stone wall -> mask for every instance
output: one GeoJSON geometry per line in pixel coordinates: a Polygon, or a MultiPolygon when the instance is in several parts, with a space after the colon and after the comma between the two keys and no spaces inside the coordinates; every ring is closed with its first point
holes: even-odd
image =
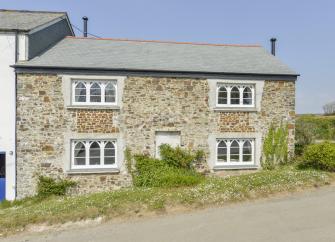
{"type": "Polygon", "coordinates": [[[254,132],[255,130],[254,126],[250,125],[250,113],[248,112],[220,112],[219,117],[218,124],[218,128],[219,132],[254,132]]]}
{"type": "Polygon", "coordinates": [[[115,174],[66,174],[65,171],[66,164],[70,162],[70,158],[64,158],[65,150],[65,136],[70,133],[116,133],[120,131],[116,121],[120,112],[116,110],[98,110],[76,109],[67,109],[64,105],[64,97],[62,91],[62,78],[55,75],[42,75],[18,74],[17,101],[17,196],[20,198],[33,195],[35,193],[38,175],[42,175],[57,178],[69,178],[78,182],[78,187],[72,191],[78,193],[112,190],[118,188],[131,185],[131,180],[129,175],[125,171],[115,174]],[[95,123],[100,125],[93,125],[95,123]]]}
{"type": "Polygon", "coordinates": [[[83,133],[115,133],[119,132],[119,129],[113,120],[118,116],[118,111],[110,110],[87,110],[79,109],[72,112],[75,116],[76,124],[76,132],[83,133]],[[96,125],[97,123],[100,124],[104,124],[102,125],[96,125]]]}
{"type": "Polygon", "coordinates": [[[65,168],[71,158],[66,156],[66,143],[65,136],[70,133],[114,133],[122,135],[126,146],[136,153],[142,153],[155,154],[155,131],[180,131],[182,146],[192,149],[202,149],[208,154],[209,147],[208,140],[209,134],[231,132],[260,132],[265,135],[271,123],[279,123],[284,120],[289,123],[289,149],[292,154],[294,147],[295,83],[290,81],[265,81],[260,112],[231,112],[215,111],[209,107],[209,85],[206,79],[130,77],[125,80],[122,99],[122,105],[120,110],[109,110],[79,109],[67,108],[64,104],[64,95],[62,91],[62,78],[56,75],[34,74],[18,74],[17,117],[17,193],[19,198],[34,194],[36,187],[36,180],[38,175],[44,175],[59,178],[67,177],[77,181],[79,185],[73,192],[80,193],[111,190],[130,185],[131,181],[130,177],[124,169],[117,174],[67,174],[65,168]]]}
{"type": "Polygon", "coordinates": [[[131,148],[133,152],[145,152],[152,155],[155,155],[155,131],[181,131],[181,145],[188,148],[195,149],[207,149],[207,145],[206,141],[209,133],[215,122],[208,107],[208,86],[206,80],[200,80],[169,78],[142,78],[130,77],[125,81],[123,100],[123,108],[122,113],[123,117],[122,124],[127,144],[131,148]]]}

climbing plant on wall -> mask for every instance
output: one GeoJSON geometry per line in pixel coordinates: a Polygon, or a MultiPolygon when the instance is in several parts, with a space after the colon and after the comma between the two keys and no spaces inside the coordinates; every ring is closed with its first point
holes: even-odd
{"type": "Polygon", "coordinates": [[[263,150],[262,167],[265,169],[274,169],[276,165],[286,163],[288,159],[288,131],[287,124],[282,123],[277,127],[276,128],[274,124],[271,125],[267,134],[264,140],[263,146],[263,150]]]}

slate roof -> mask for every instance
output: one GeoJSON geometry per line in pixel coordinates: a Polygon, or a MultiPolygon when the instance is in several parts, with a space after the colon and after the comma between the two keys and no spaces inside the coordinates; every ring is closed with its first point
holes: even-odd
{"type": "Polygon", "coordinates": [[[66,12],[49,12],[37,11],[15,10],[6,10],[0,9],[0,30],[4,30],[11,31],[9,30],[29,31],[40,26],[59,18],[66,16],[66,12]]]}
{"type": "Polygon", "coordinates": [[[277,58],[266,51],[263,47],[256,45],[238,45],[210,44],[167,42],[111,39],[100,39],[71,37],[67,37],[41,55],[27,62],[17,63],[15,67],[64,68],[79,68],[111,70],[130,70],[153,71],[216,73],[260,74],[281,75],[290,75],[295,76],[297,74],[277,58]]]}

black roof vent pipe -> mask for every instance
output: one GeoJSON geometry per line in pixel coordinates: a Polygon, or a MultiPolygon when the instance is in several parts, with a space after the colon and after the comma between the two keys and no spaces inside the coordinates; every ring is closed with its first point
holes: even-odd
{"type": "Polygon", "coordinates": [[[82,18],[83,20],[84,27],[83,32],[83,36],[86,37],[87,37],[88,32],[87,31],[87,27],[88,17],[85,16],[82,18]]]}
{"type": "Polygon", "coordinates": [[[276,50],[276,40],[278,39],[274,38],[272,38],[270,39],[271,43],[271,54],[275,56],[276,52],[275,54],[276,50]]]}

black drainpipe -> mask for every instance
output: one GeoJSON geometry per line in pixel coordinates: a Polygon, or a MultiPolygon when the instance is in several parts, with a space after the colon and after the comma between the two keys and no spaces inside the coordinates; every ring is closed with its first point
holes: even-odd
{"type": "Polygon", "coordinates": [[[276,52],[275,54],[276,50],[276,40],[278,39],[274,38],[272,38],[270,39],[271,43],[271,54],[275,56],[276,52]]]}
{"type": "Polygon", "coordinates": [[[87,27],[88,17],[85,16],[82,18],[84,23],[83,22],[84,26],[83,35],[85,37],[87,37],[87,33],[88,35],[87,31],[87,27]]]}

